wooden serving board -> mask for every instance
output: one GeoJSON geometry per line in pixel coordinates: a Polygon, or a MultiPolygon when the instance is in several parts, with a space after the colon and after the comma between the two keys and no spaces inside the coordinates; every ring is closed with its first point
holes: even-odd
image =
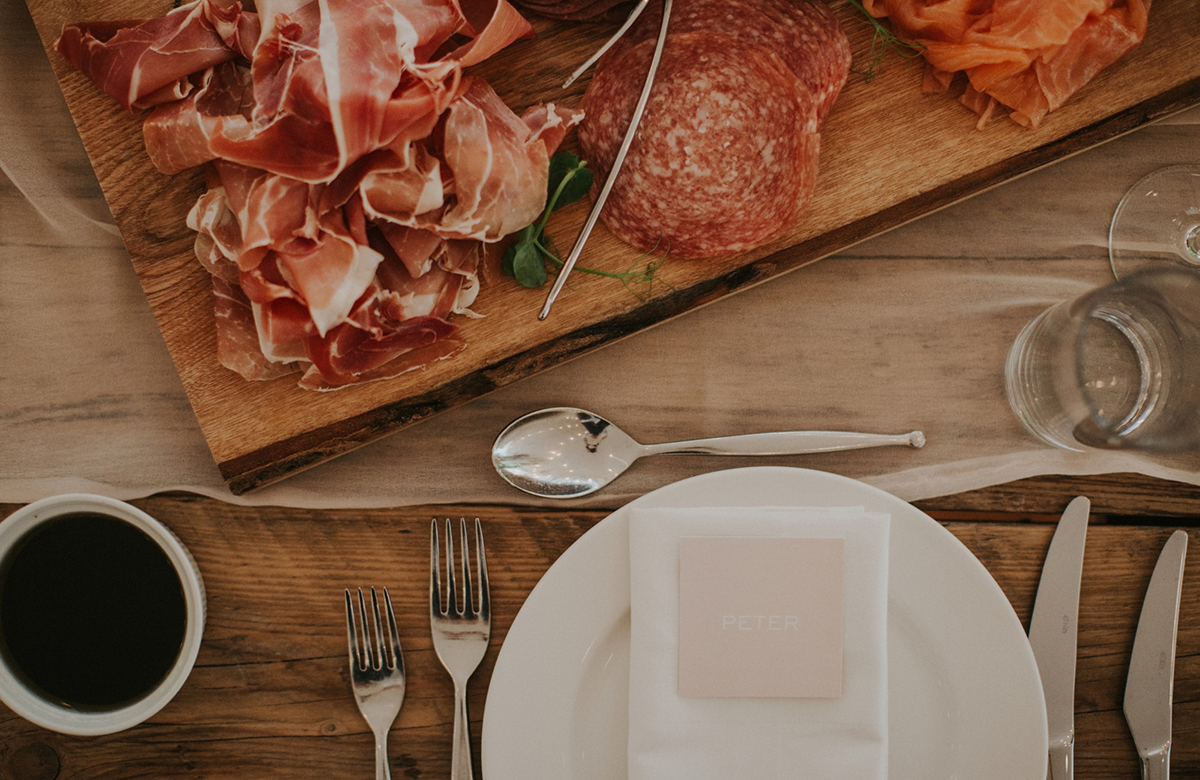
{"type": "MultiPolygon", "coordinates": [[[[546,322],[536,319],[548,289],[527,290],[499,272],[499,252],[489,252],[484,287],[474,308],[483,319],[458,321],[468,348],[453,358],[394,379],[323,393],[299,390],[294,376],[267,382],[247,382],[216,361],[210,277],[195,259],[185,216],[204,187],[200,169],[169,177],[156,172],[147,157],[140,132],[141,117],[129,115],[72,68],[52,48],[64,22],[161,16],[172,8],[172,0],[27,0],[82,138],[214,458],[232,492],[240,494],[316,464],[488,392],[744,288],[803,265],[995,185],[1200,102],[1200,20],[1194,0],[1154,0],[1143,45],[1101,74],[1032,132],[999,115],[982,132],[975,128],[976,117],[951,97],[921,95],[922,61],[889,57],[874,81],[854,72],[823,128],[819,183],[810,208],[781,240],[750,253],[705,261],[666,260],[648,297],[640,299],[615,280],[574,273],[546,322]]],[[[518,42],[476,69],[518,113],[535,101],[577,106],[588,78],[564,92],[558,85],[616,29],[614,24],[563,23],[533,18],[538,37],[518,42]]],[[[637,263],[639,255],[598,226],[580,265],[621,272],[637,263]]],[[[851,41],[857,72],[870,61],[872,29],[845,0],[831,1],[851,41]]],[[[560,247],[570,247],[587,212],[586,202],[558,212],[549,229],[560,247]]],[[[573,134],[564,146],[576,149],[573,134]]]]}

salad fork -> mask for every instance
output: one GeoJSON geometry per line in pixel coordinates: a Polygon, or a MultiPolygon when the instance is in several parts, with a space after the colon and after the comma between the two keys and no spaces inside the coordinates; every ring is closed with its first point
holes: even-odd
{"type": "Polygon", "coordinates": [[[460,606],[455,575],[454,545],[451,521],[446,519],[446,558],[447,584],[446,607],[442,607],[442,590],[437,519],[433,520],[431,529],[430,619],[434,648],[440,660],[453,679],[455,692],[455,711],[451,774],[452,780],[472,780],[473,774],[466,696],[467,681],[479,665],[487,649],[490,636],[490,601],[484,542],[480,520],[475,519],[476,554],[479,584],[479,603],[474,602],[469,557],[466,518],[460,519],[461,555],[461,573],[464,586],[460,606]]]}
{"type": "Polygon", "coordinates": [[[352,689],[359,709],[375,736],[376,780],[391,780],[387,751],[387,735],[401,708],[406,691],[406,677],[401,646],[393,608],[388,591],[384,588],[387,633],[385,634],[375,587],[371,587],[371,603],[373,620],[369,618],[362,588],[356,590],[362,629],[361,642],[357,631],[354,607],[350,591],[346,589],[345,594],[352,689]]]}

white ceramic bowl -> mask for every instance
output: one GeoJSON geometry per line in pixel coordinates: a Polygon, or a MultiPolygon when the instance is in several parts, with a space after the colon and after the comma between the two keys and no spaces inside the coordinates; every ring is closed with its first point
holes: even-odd
{"type": "Polygon", "coordinates": [[[4,558],[19,539],[38,525],[64,515],[78,513],[101,513],[121,519],[138,528],[159,545],[168,557],[179,577],[185,598],[187,617],[184,638],[177,660],[163,680],[146,696],[119,708],[102,711],[80,711],[51,702],[34,693],[19,680],[0,654],[0,700],[20,716],[36,724],[58,732],[77,735],[99,735],[125,730],[153,716],[175,696],[192,670],[201,642],[206,616],[206,596],[200,572],[190,552],[169,529],[144,512],[122,501],[91,494],[65,494],[36,501],[16,511],[0,524],[0,561],[4,558]]]}

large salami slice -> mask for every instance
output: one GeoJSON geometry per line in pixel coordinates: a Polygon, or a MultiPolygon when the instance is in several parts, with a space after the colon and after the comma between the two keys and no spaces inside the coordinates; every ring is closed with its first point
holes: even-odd
{"type": "MultiPolygon", "coordinates": [[[[810,91],[772,50],[753,44],[731,45],[729,36],[711,31],[670,34],[640,127],[602,214],[607,227],[620,238],[638,249],[668,251],[672,257],[697,258],[743,251],[767,243],[792,227],[815,187],[819,141],[816,101],[810,91]]],[[[629,48],[597,72],[581,103],[587,117],[580,129],[581,149],[603,182],[623,138],[654,50],[654,41],[644,41],[629,48]]]]}
{"type": "MultiPolygon", "coordinates": [[[[731,46],[760,45],[776,53],[813,94],[818,102],[818,119],[823,122],[847,79],[851,62],[850,45],[835,16],[821,0],[674,0],[669,27],[671,34],[704,30],[721,33],[733,38],[731,46]]],[[[646,40],[656,40],[661,24],[661,5],[652,2],[635,23],[597,65],[601,70],[624,51],[646,40]]]]}

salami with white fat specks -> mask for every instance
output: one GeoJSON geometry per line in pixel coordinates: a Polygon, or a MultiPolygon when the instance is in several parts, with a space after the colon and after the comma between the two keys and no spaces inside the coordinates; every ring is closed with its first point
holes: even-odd
{"type": "MultiPolygon", "coordinates": [[[[821,0],[674,0],[668,32],[677,33],[705,30],[731,36],[730,46],[757,44],[775,52],[814,95],[818,103],[818,119],[822,124],[847,79],[851,62],[850,44],[833,13],[821,0]]],[[[602,69],[625,50],[646,40],[656,40],[661,24],[661,5],[652,2],[634,24],[597,65],[602,69]]]]}
{"type": "MultiPolygon", "coordinates": [[[[640,127],[601,216],[613,234],[638,249],[668,251],[672,257],[701,258],[747,250],[767,243],[793,226],[815,187],[819,136],[816,97],[773,50],[743,41],[733,43],[727,34],[707,31],[670,33],[640,127]]],[[[603,182],[621,144],[652,57],[655,41],[646,40],[627,48],[596,73],[581,103],[587,117],[579,129],[582,150],[597,174],[597,187],[603,182]]]]}

